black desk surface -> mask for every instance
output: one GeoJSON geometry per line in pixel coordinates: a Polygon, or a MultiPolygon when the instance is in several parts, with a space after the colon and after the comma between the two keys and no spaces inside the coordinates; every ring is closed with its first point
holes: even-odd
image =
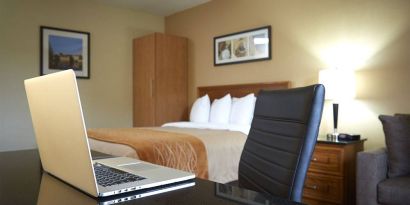
{"type": "MultiPolygon", "coordinates": [[[[24,150],[26,151],[4,152],[0,152],[0,204],[10,204],[23,205],[40,204],[44,205],[55,204],[98,204],[102,202],[97,199],[90,197],[61,181],[47,174],[42,172],[39,158],[37,150],[24,150]],[[44,185],[47,180],[47,186],[44,185]]],[[[187,204],[270,204],[278,205],[284,204],[300,204],[276,197],[261,194],[248,190],[199,179],[195,179],[195,186],[142,198],[126,202],[120,204],[139,204],[156,205],[165,204],[169,205],[176,204],[180,205],[187,204]]]]}

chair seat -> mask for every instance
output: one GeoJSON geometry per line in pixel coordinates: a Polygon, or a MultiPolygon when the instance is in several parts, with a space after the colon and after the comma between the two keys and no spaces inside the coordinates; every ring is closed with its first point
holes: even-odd
{"type": "Polygon", "coordinates": [[[403,177],[399,177],[389,178],[383,181],[378,184],[378,202],[382,204],[391,205],[406,204],[410,202],[410,176],[405,176],[403,177]]]}

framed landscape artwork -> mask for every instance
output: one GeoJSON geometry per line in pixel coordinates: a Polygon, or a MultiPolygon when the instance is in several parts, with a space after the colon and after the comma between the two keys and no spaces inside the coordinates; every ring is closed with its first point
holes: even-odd
{"type": "Polygon", "coordinates": [[[214,39],[214,66],[238,63],[250,62],[254,61],[267,60],[271,59],[271,26],[262,27],[248,30],[216,37],[214,39]]]}
{"type": "Polygon", "coordinates": [[[40,75],[43,75],[69,69],[73,69],[78,79],[79,78],[90,78],[90,33],[65,29],[56,28],[41,26],[40,29],[40,75]]]}

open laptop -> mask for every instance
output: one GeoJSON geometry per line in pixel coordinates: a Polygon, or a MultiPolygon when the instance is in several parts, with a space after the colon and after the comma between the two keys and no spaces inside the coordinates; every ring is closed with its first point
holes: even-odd
{"type": "Polygon", "coordinates": [[[67,70],[60,72],[25,80],[25,87],[41,162],[44,170],[77,188],[95,197],[106,196],[155,187],[178,182],[195,178],[194,174],[145,162],[130,158],[122,157],[106,158],[92,161],[89,145],[75,74],[73,70],[67,70]]]}

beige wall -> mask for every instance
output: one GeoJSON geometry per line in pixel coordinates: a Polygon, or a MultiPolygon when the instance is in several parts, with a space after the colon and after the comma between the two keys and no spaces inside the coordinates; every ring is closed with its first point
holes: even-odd
{"type": "Polygon", "coordinates": [[[22,80],[39,75],[39,29],[40,25],[91,32],[91,80],[78,80],[87,127],[127,127],[132,126],[132,38],[156,31],[162,32],[164,28],[164,18],[140,12],[110,7],[100,4],[93,0],[35,0],[0,0],[0,151],[31,148],[36,146],[22,80]]]}
{"type": "MultiPolygon", "coordinates": [[[[397,112],[410,113],[410,83],[410,1],[363,0],[359,1],[347,0],[316,0],[312,1],[300,0],[216,0],[198,7],[165,18],[165,29],[166,33],[189,37],[189,97],[191,104],[195,97],[196,86],[291,80],[294,87],[317,83],[318,70],[337,66],[356,69],[357,95],[356,99],[340,103],[339,131],[359,133],[368,138],[366,149],[384,146],[384,135],[377,117],[380,113],[389,114],[397,112]],[[262,26],[272,25],[272,60],[266,61],[216,67],[213,66],[213,37],[262,26]]],[[[332,130],[330,103],[326,102],[321,129],[321,135],[332,130]]]]}

